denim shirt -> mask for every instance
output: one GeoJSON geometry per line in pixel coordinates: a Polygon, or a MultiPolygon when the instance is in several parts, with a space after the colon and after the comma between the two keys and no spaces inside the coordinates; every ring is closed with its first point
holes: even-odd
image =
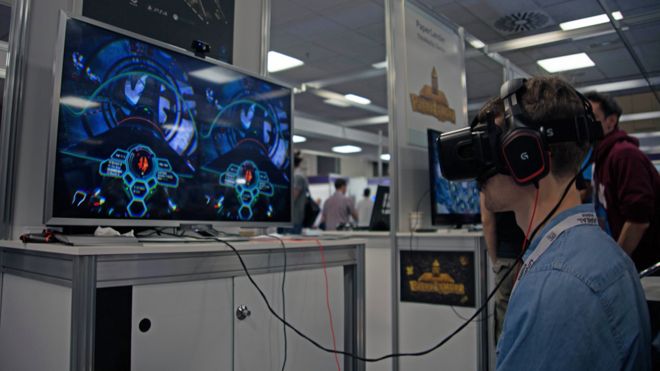
{"type": "MultiPolygon", "coordinates": [[[[563,370],[650,370],[651,335],[647,305],[637,272],[632,262],[622,249],[596,225],[578,225],[563,232],[538,259],[518,283],[510,299],[504,323],[503,331],[497,347],[497,370],[563,370]]],[[[525,258],[533,252],[546,232],[560,222],[573,214],[593,211],[593,205],[581,205],[562,212],[553,218],[535,237],[525,254],[525,258]]]]}

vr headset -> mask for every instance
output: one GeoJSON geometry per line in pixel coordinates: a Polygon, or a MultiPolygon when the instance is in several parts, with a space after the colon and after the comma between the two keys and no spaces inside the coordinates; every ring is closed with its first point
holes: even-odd
{"type": "Polygon", "coordinates": [[[603,137],[602,127],[595,118],[590,103],[583,95],[576,91],[582,102],[584,110],[583,114],[551,121],[533,122],[523,107],[521,98],[525,92],[526,79],[512,79],[501,85],[500,96],[504,104],[504,123],[503,128],[495,124],[495,114],[488,113],[484,122],[480,122],[476,116],[469,127],[444,133],[439,138],[439,155],[442,174],[447,180],[457,180],[476,179],[481,184],[497,173],[511,176],[517,184],[524,185],[536,183],[549,173],[549,144],[565,142],[575,142],[581,145],[593,143],[603,137]]]}

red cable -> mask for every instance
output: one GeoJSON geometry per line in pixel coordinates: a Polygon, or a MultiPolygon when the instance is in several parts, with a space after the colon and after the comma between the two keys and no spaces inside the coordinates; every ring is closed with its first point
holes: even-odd
{"type": "MultiPolygon", "coordinates": [[[[528,241],[529,236],[531,228],[533,222],[537,207],[539,194],[539,189],[537,186],[536,192],[531,219],[530,219],[527,230],[525,234],[525,239],[523,240],[523,244],[521,248],[522,251],[520,256],[523,257],[526,250],[531,242],[532,241],[528,241]]],[[[520,271],[522,264],[519,264],[516,271],[516,276],[514,282],[517,281],[520,271]]]]}
{"type": "MultiPolygon", "coordinates": [[[[330,303],[329,292],[329,288],[326,263],[325,261],[323,245],[321,244],[320,240],[317,239],[315,240],[319,247],[324,274],[325,283],[326,303],[330,323],[330,327],[333,345],[333,350],[336,351],[337,350],[336,343],[336,336],[335,338],[333,319],[330,303]]],[[[334,355],[338,371],[341,371],[339,359],[337,353],[335,352],[334,355]]]]}

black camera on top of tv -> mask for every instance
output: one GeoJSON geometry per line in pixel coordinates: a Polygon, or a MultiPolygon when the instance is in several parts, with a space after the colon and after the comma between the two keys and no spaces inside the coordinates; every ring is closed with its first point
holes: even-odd
{"type": "Polygon", "coordinates": [[[193,40],[191,46],[191,48],[195,54],[196,55],[203,58],[210,52],[211,48],[209,44],[201,40],[193,40]]]}

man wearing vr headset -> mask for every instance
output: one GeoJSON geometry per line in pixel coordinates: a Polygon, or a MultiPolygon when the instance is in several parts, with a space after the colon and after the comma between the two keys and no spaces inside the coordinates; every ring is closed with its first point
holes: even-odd
{"type": "Polygon", "coordinates": [[[516,279],[505,318],[503,331],[497,347],[497,370],[650,370],[650,328],[645,298],[633,263],[611,238],[600,229],[592,206],[581,204],[579,193],[573,183],[589,145],[602,136],[602,129],[594,118],[588,101],[561,79],[550,77],[510,80],[502,86],[500,95],[506,109],[502,126],[496,124],[494,114],[484,122],[473,122],[470,127],[443,134],[440,139],[441,165],[444,176],[451,180],[475,178],[481,183],[487,209],[494,211],[514,211],[517,223],[530,239],[522,257],[522,267],[516,273],[516,279]]]}

